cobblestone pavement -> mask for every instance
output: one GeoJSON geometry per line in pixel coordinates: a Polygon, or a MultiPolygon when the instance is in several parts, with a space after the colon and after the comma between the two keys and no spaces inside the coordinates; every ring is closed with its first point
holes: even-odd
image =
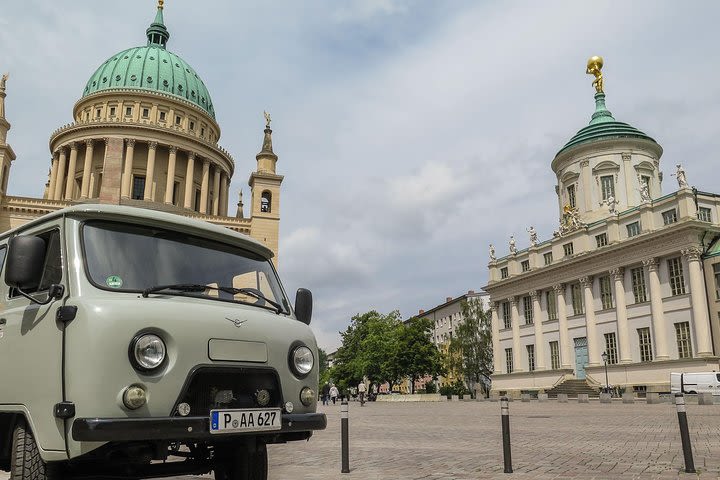
{"type": "MultiPolygon", "coordinates": [[[[688,417],[698,475],[682,473],[684,464],[675,407],[670,404],[649,405],[642,403],[627,405],[619,403],[561,404],[551,401],[543,404],[514,402],[510,404],[513,467],[515,473],[508,475],[503,473],[499,402],[401,403],[370,403],[361,409],[357,403],[350,404],[350,474],[340,474],[340,405],[319,408],[328,415],[328,429],[315,434],[309,441],[269,446],[270,480],[388,479],[465,480],[486,478],[595,479],[629,478],[660,479],[720,478],[720,405],[710,406],[688,405],[688,417]]],[[[187,476],[176,478],[184,480],[207,478],[187,476]]],[[[0,480],[8,478],[5,474],[0,474],[0,480]]]]}

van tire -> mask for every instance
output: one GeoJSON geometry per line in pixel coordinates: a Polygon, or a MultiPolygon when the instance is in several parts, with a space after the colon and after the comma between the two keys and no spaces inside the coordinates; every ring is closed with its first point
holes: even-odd
{"type": "Polygon", "coordinates": [[[254,452],[247,452],[242,450],[231,452],[226,452],[222,460],[215,465],[214,472],[214,478],[217,480],[267,480],[268,476],[268,463],[267,450],[265,444],[259,443],[254,452]],[[244,466],[246,462],[249,466],[247,475],[244,471],[244,466]]]}
{"type": "Polygon", "coordinates": [[[45,463],[41,458],[38,447],[32,432],[28,427],[24,419],[20,419],[13,432],[11,458],[10,480],[56,480],[60,478],[57,474],[57,470],[55,465],[45,463]]]}

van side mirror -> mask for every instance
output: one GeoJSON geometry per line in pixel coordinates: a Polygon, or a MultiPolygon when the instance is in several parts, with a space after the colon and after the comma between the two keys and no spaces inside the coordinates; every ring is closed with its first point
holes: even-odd
{"type": "Polygon", "coordinates": [[[312,303],[313,303],[311,291],[304,288],[299,288],[296,293],[295,306],[295,314],[298,320],[308,325],[310,324],[312,315],[312,303]]]}
{"type": "Polygon", "coordinates": [[[37,288],[41,280],[46,252],[46,245],[44,240],[35,236],[22,235],[11,238],[8,243],[8,257],[6,266],[5,281],[8,286],[13,287],[19,290],[37,288]]]}

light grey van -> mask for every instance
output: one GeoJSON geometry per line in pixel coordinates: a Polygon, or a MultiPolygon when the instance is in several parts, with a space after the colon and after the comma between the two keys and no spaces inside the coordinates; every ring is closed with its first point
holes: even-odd
{"type": "Polygon", "coordinates": [[[272,252],[256,241],[225,228],[171,214],[130,207],[85,204],[46,215],[0,237],[0,468],[11,472],[11,480],[46,480],[76,476],[124,478],[142,478],[214,472],[216,479],[267,479],[267,444],[309,439],[313,431],[326,428],[326,415],[316,412],[317,343],[309,327],[313,301],[309,290],[299,289],[292,308],[271,262],[272,252]]]}

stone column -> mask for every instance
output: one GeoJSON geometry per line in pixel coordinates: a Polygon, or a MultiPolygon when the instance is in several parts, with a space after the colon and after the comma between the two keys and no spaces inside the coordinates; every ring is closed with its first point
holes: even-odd
{"type": "Polygon", "coordinates": [[[502,359],[500,350],[499,333],[498,303],[494,301],[491,305],[491,321],[492,337],[493,359],[493,364],[494,374],[498,374],[502,373],[502,359]]]}
{"type": "Polygon", "coordinates": [[[586,324],[586,333],[588,348],[589,366],[596,366],[602,364],[600,355],[601,351],[596,326],[593,291],[592,292],[593,282],[592,276],[586,276],[579,279],[581,285],[583,289],[584,299],[584,305],[586,324]]]}
{"type": "Polygon", "coordinates": [[[184,208],[188,209],[192,209],[193,191],[194,162],[195,158],[195,153],[189,151],[186,171],[184,203],[183,204],[184,208]]]}
{"type": "Polygon", "coordinates": [[[556,296],[558,320],[559,338],[559,345],[561,361],[561,368],[566,369],[571,369],[573,356],[571,347],[568,327],[565,295],[566,285],[561,283],[553,286],[556,296]]]}
{"type": "Polygon", "coordinates": [[[134,151],[135,139],[126,139],[126,149],[124,171],[123,170],[121,189],[121,198],[131,198],[131,185],[132,173],[134,158],[134,151]]]}
{"type": "Polygon", "coordinates": [[[148,142],[148,150],[147,165],[145,186],[144,193],[144,200],[154,201],[154,191],[153,187],[154,183],[154,177],[155,161],[156,151],[158,143],[154,141],[148,142]]]}
{"type": "Polygon", "coordinates": [[[213,187],[213,195],[212,210],[212,214],[216,216],[219,215],[220,197],[220,191],[221,173],[219,167],[215,166],[214,170],[213,187]]]}
{"type": "Polygon", "coordinates": [[[53,200],[61,200],[62,198],[63,188],[65,184],[65,173],[67,158],[67,148],[64,146],[60,148],[59,162],[54,191],[53,200]]]}
{"type": "Polygon", "coordinates": [[[164,202],[167,204],[172,204],[173,202],[174,180],[176,168],[176,163],[177,147],[173,146],[169,146],[169,155],[167,176],[165,194],[164,202]]]}
{"type": "Polygon", "coordinates": [[[71,201],[74,189],[75,173],[77,165],[77,142],[71,142],[70,145],[71,150],[67,176],[66,181],[64,199],[71,201]]]}
{"type": "Polygon", "coordinates": [[[94,150],[94,144],[92,139],[86,139],[86,147],[85,154],[83,171],[81,185],[81,198],[85,199],[89,197],[89,188],[91,171],[92,161],[94,150]]]}
{"type": "Polygon", "coordinates": [[[209,186],[209,170],[210,164],[209,159],[203,159],[202,172],[201,195],[199,212],[203,214],[207,214],[207,209],[209,186]]]}
{"type": "Polygon", "coordinates": [[[228,179],[227,174],[223,171],[221,174],[220,199],[220,212],[219,214],[223,216],[227,216],[228,202],[228,179]]]}
{"type": "Polygon", "coordinates": [[[706,293],[701,267],[701,261],[702,249],[696,245],[691,247],[680,252],[685,256],[688,264],[693,323],[697,342],[696,352],[699,357],[713,356],[710,322],[708,313],[706,293]]]}
{"type": "Polygon", "coordinates": [[[54,193],[56,185],[55,185],[58,172],[59,155],[59,151],[55,151],[53,155],[51,171],[50,177],[48,194],[47,198],[51,200],[54,198],[54,193]]]}
{"type": "Polygon", "coordinates": [[[529,292],[530,296],[532,300],[534,325],[535,343],[535,366],[536,370],[546,370],[544,348],[545,344],[542,327],[542,312],[540,304],[540,296],[536,290],[534,290],[529,292]]]}
{"type": "Polygon", "coordinates": [[[649,279],[652,321],[652,326],[654,335],[655,359],[660,360],[669,359],[669,350],[667,342],[667,335],[665,329],[664,311],[662,302],[661,287],[658,271],[658,262],[656,258],[650,258],[643,261],[643,265],[647,267],[649,279]]]}
{"type": "Polygon", "coordinates": [[[630,340],[628,326],[627,310],[624,283],[624,268],[614,268],[609,271],[614,281],[614,290],[617,324],[619,355],[619,363],[632,363],[632,356],[630,346],[630,340]]]}
{"type": "Polygon", "coordinates": [[[521,356],[520,329],[517,297],[511,297],[507,300],[511,303],[511,317],[513,341],[513,372],[520,372],[525,371],[521,363],[521,356]]]}

